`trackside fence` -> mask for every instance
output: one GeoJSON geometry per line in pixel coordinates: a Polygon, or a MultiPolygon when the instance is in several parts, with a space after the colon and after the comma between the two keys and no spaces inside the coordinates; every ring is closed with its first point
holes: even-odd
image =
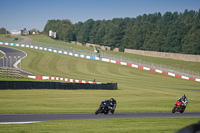
{"type": "Polygon", "coordinates": [[[0,67],[0,76],[3,77],[7,77],[12,78],[21,77],[20,70],[15,68],[7,67],[0,67]]]}

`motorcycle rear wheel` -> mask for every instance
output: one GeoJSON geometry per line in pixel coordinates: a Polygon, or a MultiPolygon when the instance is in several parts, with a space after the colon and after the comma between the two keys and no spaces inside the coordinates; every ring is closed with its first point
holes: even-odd
{"type": "Polygon", "coordinates": [[[105,115],[109,114],[108,113],[108,111],[104,112],[105,115]]]}
{"type": "Polygon", "coordinates": [[[115,110],[111,110],[111,113],[114,114],[115,110]]]}
{"type": "Polygon", "coordinates": [[[185,111],[183,110],[181,111],[179,112],[182,113],[185,111]]]}

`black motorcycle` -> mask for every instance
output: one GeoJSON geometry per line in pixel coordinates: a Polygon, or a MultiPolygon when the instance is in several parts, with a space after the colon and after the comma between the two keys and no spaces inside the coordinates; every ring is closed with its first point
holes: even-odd
{"type": "Polygon", "coordinates": [[[111,109],[110,104],[108,100],[104,100],[106,101],[102,101],[99,108],[97,109],[95,113],[96,115],[100,113],[104,113],[106,116],[109,112],[110,113],[114,114],[114,109],[111,109]]]}

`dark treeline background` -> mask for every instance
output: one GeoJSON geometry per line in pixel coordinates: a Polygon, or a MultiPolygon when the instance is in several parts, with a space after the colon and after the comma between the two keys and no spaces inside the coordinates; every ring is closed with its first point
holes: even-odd
{"type": "Polygon", "coordinates": [[[3,27],[1,28],[0,29],[0,34],[5,34],[7,32],[8,33],[8,31],[5,31],[7,30],[3,27]]]}
{"type": "Polygon", "coordinates": [[[182,13],[174,12],[175,13],[167,12],[162,15],[161,13],[147,14],[142,15],[135,18],[115,18],[111,20],[96,20],[90,19],[84,22],[80,22],[73,24],[68,20],[49,20],[45,26],[44,31],[45,35],[49,33],[49,30],[53,30],[57,35],[57,39],[69,42],[74,40],[83,44],[87,43],[91,43],[101,45],[108,46],[112,49],[116,47],[119,48],[119,51],[123,52],[124,48],[142,50],[156,51],[165,52],[179,53],[190,54],[200,54],[200,8],[199,11],[190,11],[186,10],[182,13]]]}

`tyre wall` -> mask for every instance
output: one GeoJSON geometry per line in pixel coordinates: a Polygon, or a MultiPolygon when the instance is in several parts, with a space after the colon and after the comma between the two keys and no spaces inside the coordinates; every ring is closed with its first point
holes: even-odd
{"type": "Polygon", "coordinates": [[[69,90],[82,89],[99,90],[117,90],[117,83],[94,84],[86,83],[71,83],[53,82],[43,82],[25,81],[0,81],[0,90],[11,89],[62,89],[69,90]]]}

